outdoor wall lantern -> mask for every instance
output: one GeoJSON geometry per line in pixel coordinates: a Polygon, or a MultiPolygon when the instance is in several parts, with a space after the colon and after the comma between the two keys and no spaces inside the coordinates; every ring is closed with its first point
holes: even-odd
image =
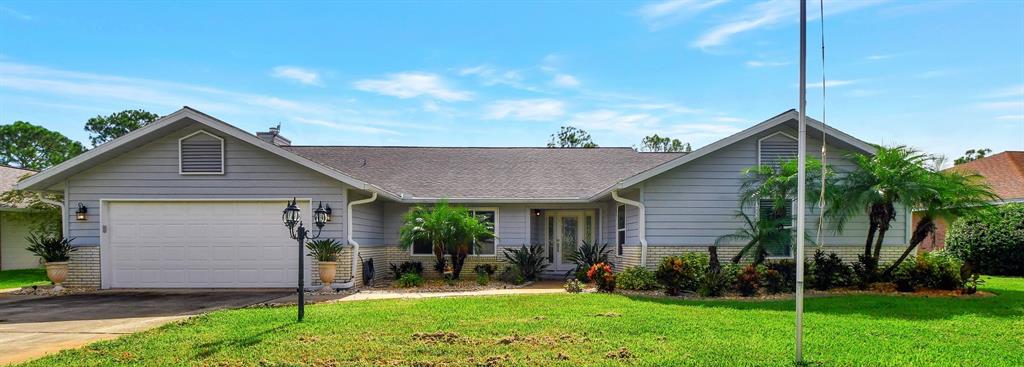
{"type": "Polygon", "coordinates": [[[295,197],[282,212],[282,221],[289,230],[290,237],[298,241],[298,285],[297,289],[298,297],[298,322],[302,321],[304,314],[304,248],[307,240],[315,239],[320,237],[323,227],[327,220],[328,215],[322,204],[314,211],[313,220],[317,230],[316,234],[312,235],[304,226],[301,220],[301,211],[296,202],[295,197]]]}
{"type": "Polygon", "coordinates": [[[330,222],[332,219],[332,210],[328,203],[327,205],[324,205],[324,209],[326,213],[326,222],[330,222]]]}
{"type": "Polygon", "coordinates": [[[75,213],[76,215],[76,219],[80,221],[88,220],[87,219],[87,212],[88,212],[87,208],[83,203],[79,202],[78,204],[78,208],[75,213]]]}

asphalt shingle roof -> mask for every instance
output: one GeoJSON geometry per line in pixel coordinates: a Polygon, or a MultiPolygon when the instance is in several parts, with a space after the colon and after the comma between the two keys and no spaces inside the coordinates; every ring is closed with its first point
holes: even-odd
{"type": "Polygon", "coordinates": [[[639,153],[630,148],[572,148],[568,149],[546,148],[473,148],[330,146],[284,146],[282,148],[338,170],[357,179],[373,184],[393,193],[420,198],[543,199],[589,198],[619,181],[683,155],[685,153],[639,153]]]}
{"type": "Polygon", "coordinates": [[[1024,199],[1024,151],[1006,151],[991,156],[955,166],[948,169],[963,172],[973,172],[985,177],[985,181],[990,185],[995,193],[1005,200],[1013,200],[1024,199]]]}

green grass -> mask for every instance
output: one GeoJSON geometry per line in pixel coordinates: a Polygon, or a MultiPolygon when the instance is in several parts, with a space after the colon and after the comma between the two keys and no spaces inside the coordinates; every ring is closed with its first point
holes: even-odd
{"type": "MultiPolygon", "coordinates": [[[[306,307],[307,321],[295,324],[295,308],[262,308],[216,312],[187,321],[66,352],[29,363],[33,366],[138,365],[142,366],[193,365],[345,366],[350,365],[473,365],[496,361],[501,365],[690,365],[793,365],[793,301],[680,301],[597,294],[557,294],[549,295],[372,301],[306,307]],[[414,339],[415,332],[452,332],[458,335],[452,342],[433,342],[414,339]],[[611,359],[605,355],[625,346],[634,356],[624,360],[611,359]],[[511,336],[519,337],[508,344],[501,340],[511,336]]],[[[902,296],[841,296],[806,299],[805,358],[810,365],[867,366],[885,365],[914,366],[939,365],[1024,366],[1024,278],[991,278],[983,289],[999,295],[991,297],[953,298],[902,296]]]]}
{"type": "Polygon", "coordinates": [[[36,285],[48,285],[50,283],[46,275],[45,269],[39,268],[35,269],[28,269],[8,270],[0,271],[0,289],[18,288],[20,287],[36,285]]]}

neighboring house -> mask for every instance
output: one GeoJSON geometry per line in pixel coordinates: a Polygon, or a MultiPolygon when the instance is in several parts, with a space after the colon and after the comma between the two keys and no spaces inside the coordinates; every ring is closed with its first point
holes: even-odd
{"type": "MultiPolygon", "coordinates": [[[[1015,202],[1024,202],[1024,151],[1006,151],[994,155],[982,158],[946,169],[946,171],[953,171],[978,174],[984,177],[986,182],[1001,199],[996,204],[1001,204],[1015,202]]],[[[936,230],[934,234],[927,237],[920,245],[923,251],[932,251],[944,248],[948,223],[940,218],[936,222],[936,230]]],[[[918,222],[920,214],[914,213],[913,224],[918,222]]]]}
{"type": "MultiPolygon", "coordinates": [[[[35,268],[40,266],[40,259],[25,249],[29,245],[26,239],[30,232],[30,228],[38,214],[26,208],[20,204],[0,204],[0,270],[35,268]]],[[[35,173],[35,171],[5,166],[0,166],[0,192],[10,191],[22,177],[35,173]]]]}
{"type": "MultiPolygon", "coordinates": [[[[743,168],[796,156],[796,112],[791,110],[691,153],[640,153],[628,148],[596,148],[592,149],[293,146],[275,130],[254,135],[187,107],[19,183],[19,188],[64,194],[69,235],[75,238],[70,278],[71,285],[108,288],[195,287],[295,287],[298,249],[280,219],[286,200],[297,197],[308,225],[310,209],[323,203],[332,209],[332,218],[323,229],[323,236],[341,239],[351,246],[343,253],[337,274],[339,281],[360,284],[362,261],[373,259],[378,277],[386,276],[387,263],[418,259],[430,270],[433,259],[428,248],[399,249],[398,238],[401,216],[417,205],[430,205],[444,198],[493,219],[498,238],[470,257],[466,264],[502,262],[503,249],[534,243],[545,243],[553,272],[569,270],[568,254],[584,240],[611,244],[617,266],[655,265],[662,257],[686,251],[704,251],[717,237],[739,229],[737,193],[743,168]],[[86,217],[79,221],[71,212],[81,203],[89,209],[86,217]]],[[[822,245],[850,260],[863,248],[868,218],[853,219],[843,234],[826,233],[822,245]]],[[[873,146],[828,127],[829,151],[839,158],[843,152],[873,152],[873,146]]],[[[902,210],[885,241],[884,257],[898,256],[906,241],[908,212],[902,210]]],[[[821,137],[821,123],[809,119],[808,136],[821,137]]],[[[306,257],[308,286],[318,282],[312,262],[306,257]]],[[[807,149],[811,156],[820,151],[820,141],[811,138],[807,149]]],[[[723,257],[736,253],[738,245],[720,249],[723,257]]],[[[838,158],[829,161],[842,169],[852,166],[838,158]]]]}

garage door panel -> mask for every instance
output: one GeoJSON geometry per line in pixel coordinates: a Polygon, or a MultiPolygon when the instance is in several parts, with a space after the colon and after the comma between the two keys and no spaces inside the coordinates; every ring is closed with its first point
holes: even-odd
{"type": "MultiPolygon", "coordinates": [[[[280,223],[280,212],[285,202],[113,202],[109,204],[105,221],[109,229],[104,251],[109,251],[110,287],[129,288],[294,287],[296,278],[295,243],[287,238],[286,230],[280,223]]],[[[308,205],[300,205],[304,212],[309,213],[308,205]]]]}

